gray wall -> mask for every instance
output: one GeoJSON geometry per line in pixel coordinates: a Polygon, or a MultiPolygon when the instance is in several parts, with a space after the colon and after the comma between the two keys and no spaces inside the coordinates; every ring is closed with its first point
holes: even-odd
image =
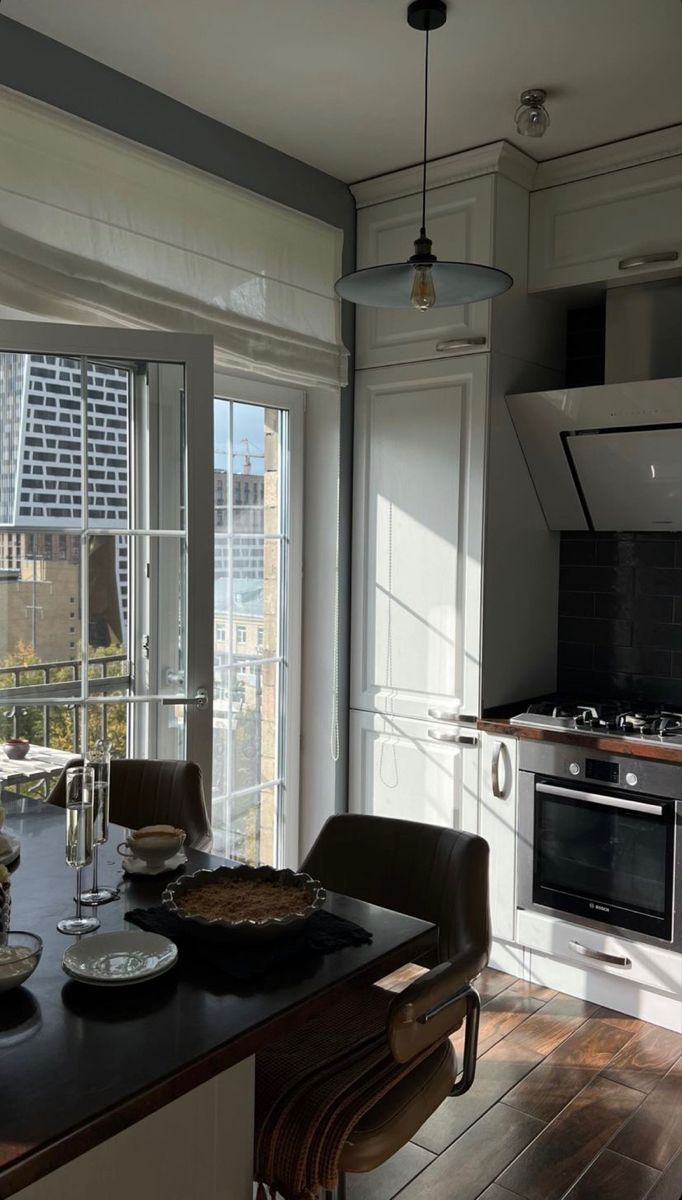
{"type": "MultiPolygon", "coordinates": [[[[192,109],[187,106],[7,17],[0,16],[0,83],[283,204],[341,228],[344,234],[343,272],[352,271],[355,261],[355,204],[347,184],[192,109]]],[[[342,720],[342,743],[335,798],[337,811],[345,808],[347,792],[347,739],[349,635],[349,596],[353,402],[350,386],[341,397],[341,563],[340,662],[343,666],[339,707],[342,720]]],[[[354,324],[352,307],[343,305],[343,338],[346,346],[353,351],[354,324]]]]}

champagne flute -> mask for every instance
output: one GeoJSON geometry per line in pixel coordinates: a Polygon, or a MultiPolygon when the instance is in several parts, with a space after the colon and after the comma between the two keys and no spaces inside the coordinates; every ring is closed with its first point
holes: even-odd
{"type": "Polygon", "coordinates": [[[85,766],[66,769],[66,861],[69,866],[76,868],[77,877],[76,894],[76,913],[74,917],[62,919],[57,924],[57,929],[64,934],[75,936],[95,931],[101,924],[96,916],[83,917],[81,909],[82,869],[92,861],[93,833],[93,808],[94,774],[91,767],[85,766]]]}
{"type": "Polygon", "coordinates": [[[99,846],[107,842],[109,829],[109,805],[110,781],[111,743],[98,738],[93,752],[87,761],[87,765],[92,768],[94,777],[93,808],[93,868],[91,888],[81,894],[82,903],[89,906],[96,906],[108,903],[119,898],[119,889],[99,885],[98,874],[98,858],[99,846]]]}

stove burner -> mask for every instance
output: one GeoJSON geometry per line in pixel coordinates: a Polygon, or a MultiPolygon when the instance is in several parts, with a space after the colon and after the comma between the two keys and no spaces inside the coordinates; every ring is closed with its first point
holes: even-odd
{"type": "Polygon", "coordinates": [[[660,705],[631,705],[616,701],[609,701],[592,704],[582,704],[569,701],[558,700],[554,701],[540,701],[528,706],[528,714],[572,721],[576,731],[613,734],[623,737],[658,737],[662,738],[682,736],[682,713],[667,710],[660,705]]]}

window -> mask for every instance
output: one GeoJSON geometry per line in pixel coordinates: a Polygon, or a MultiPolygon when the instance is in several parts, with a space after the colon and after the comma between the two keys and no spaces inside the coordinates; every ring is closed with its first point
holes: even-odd
{"type": "Polygon", "coordinates": [[[216,629],[212,819],[215,851],[243,861],[294,865],[298,860],[298,793],[301,506],[303,395],[287,388],[218,376],[214,412],[215,446],[214,474],[215,586],[216,629]]]}

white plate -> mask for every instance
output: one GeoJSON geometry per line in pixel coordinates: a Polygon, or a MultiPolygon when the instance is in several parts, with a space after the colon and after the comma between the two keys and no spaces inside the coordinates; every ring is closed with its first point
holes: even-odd
{"type": "Polygon", "coordinates": [[[151,866],[148,862],[136,857],[122,857],[123,868],[125,872],[132,874],[145,875],[156,875],[169,872],[175,870],[180,866],[186,864],[188,860],[186,854],[182,851],[180,851],[159,865],[151,866]]]}
{"type": "Polygon", "coordinates": [[[65,951],[62,964],[64,971],[70,976],[79,981],[106,987],[129,985],[157,977],[173,967],[177,959],[178,953],[176,945],[163,936],[148,932],[126,930],[112,933],[95,934],[78,940],[65,951]]]}
{"type": "Polygon", "coordinates": [[[8,833],[2,835],[9,841],[9,846],[4,851],[0,849],[0,865],[8,865],[12,863],[18,858],[20,851],[20,842],[18,838],[8,833]]]}

